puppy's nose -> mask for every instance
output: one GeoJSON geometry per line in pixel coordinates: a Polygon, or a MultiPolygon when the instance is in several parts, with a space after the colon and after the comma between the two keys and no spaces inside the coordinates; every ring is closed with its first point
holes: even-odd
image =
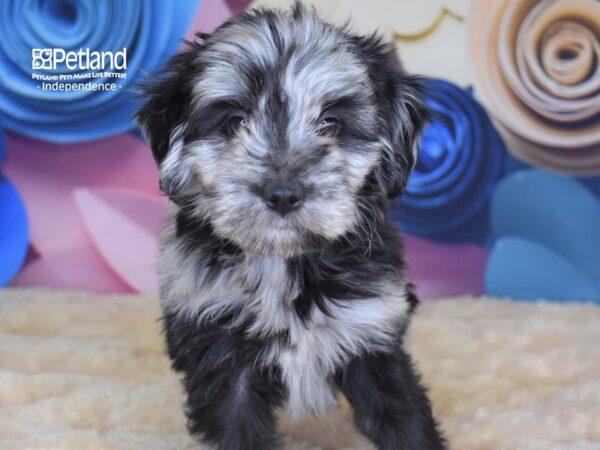
{"type": "Polygon", "coordinates": [[[263,192],[263,197],[270,209],[274,210],[283,216],[299,207],[305,198],[305,193],[304,186],[298,182],[272,182],[267,185],[263,192]]]}

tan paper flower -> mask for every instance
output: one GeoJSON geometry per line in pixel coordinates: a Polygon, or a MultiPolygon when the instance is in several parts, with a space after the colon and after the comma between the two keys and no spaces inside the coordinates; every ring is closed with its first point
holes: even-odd
{"type": "Polygon", "coordinates": [[[469,21],[470,49],[475,75],[476,92],[501,125],[501,130],[510,150],[521,159],[540,166],[575,174],[584,175],[600,173],[600,2],[591,0],[482,0],[473,2],[469,21]]]}

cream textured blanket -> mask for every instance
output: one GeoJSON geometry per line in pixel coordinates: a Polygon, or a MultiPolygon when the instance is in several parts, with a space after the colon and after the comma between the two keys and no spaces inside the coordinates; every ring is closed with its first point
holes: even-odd
{"type": "MultiPolygon", "coordinates": [[[[86,293],[39,290],[0,290],[0,449],[21,450],[135,450],[201,449],[186,435],[181,407],[184,399],[177,378],[170,372],[157,320],[159,313],[156,298],[139,296],[103,296],[86,293]]],[[[412,324],[410,346],[430,391],[434,408],[454,450],[514,449],[600,449],[600,307],[577,304],[526,304],[479,299],[457,299],[423,304],[412,324]]],[[[325,420],[284,424],[286,450],[372,449],[353,429],[347,409],[325,420]]]]}

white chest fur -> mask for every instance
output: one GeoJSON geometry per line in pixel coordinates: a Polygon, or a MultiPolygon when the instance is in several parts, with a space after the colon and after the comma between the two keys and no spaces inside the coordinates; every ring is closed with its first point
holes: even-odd
{"type": "Polygon", "coordinates": [[[316,307],[312,309],[311,320],[305,325],[296,320],[291,322],[290,331],[290,345],[283,348],[274,347],[284,380],[289,391],[289,397],[286,409],[289,415],[296,417],[307,415],[319,415],[337,404],[332,384],[332,378],[338,368],[354,356],[360,354],[369,349],[374,350],[387,345],[394,339],[398,320],[406,316],[408,307],[403,294],[397,295],[335,303],[329,305],[329,315],[325,315],[316,307]]]}
{"type": "Polygon", "coordinates": [[[376,345],[384,346],[394,338],[396,325],[407,313],[408,307],[402,283],[391,283],[382,287],[383,295],[365,299],[331,302],[327,316],[314,306],[309,321],[303,322],[297,314],[292,303],[299,293],[299,288],[289,277],[285,259],[270,256],[246,255],[240,263],[219,272],[217,276],[209,277],[206,270],[199,270],[196,256],[185,256],[175,247],[165,247],[161,261],[163,307],[167,310],[191,316],[214,317],[238,307],[255,317],[248,333],[267,337],[282,331],[288,331],[289,345],[275,340],[257,363],[278,365],[289,394],[286,410],[292,416],[297,417],[309,414],[319,414],[336,405],[335,391],[330,382],[337,368],[352,357],[376,345]]]}

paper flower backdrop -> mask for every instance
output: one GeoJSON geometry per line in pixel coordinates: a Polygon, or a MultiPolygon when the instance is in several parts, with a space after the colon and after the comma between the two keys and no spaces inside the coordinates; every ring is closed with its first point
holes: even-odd
{"type": "MultiPolygon", "coordinates": [[[[29,238],[28,235],[28,222],[24,206],[21,198],[14,187],[7,178],[0,173],[0,286],[6,285],[15,275],[21,267],[25,259],[27,251],[29,238]]],[[[0,126],[0,170],[5,159],[5,147],[4,132],[0,126]]]]}
{"type": "MultiPolygon", "coordinates": [[[[159,0],[133,1],[110,0],[98,2],[86,0],[39,1],[16,0],[0,2],[0,110],[6,114],[6,128],[31,136],[57,142],[84,141],[108,136],[131,129],[133,125],[131,118],[137,104],[133,101],[134,83],[145,73],[158,69],[168,56],[177,50],[180,39],[184,34],[199,4],[199,0],[183,0],[172,2],[159,0]],[[75,51],[86,49],[117,52],[127,48],[127,69],[118,71],[128,76],[115,82],[119,86],[116,90],[94,91],[74,90],[69,92],[43,89],[39,80],[32,79],[32,49],[46,50],[56,48],[75,51]]],[[[65,73],[82,75],[91,72],[83,69],[67,70],[63,62],[54,70],[35,71],[44,74],[58,74],[65,73]]],[[[63,82],[69,84],[83,82],[77,79],[63,82]]],[[[105,78],[96,78],[93,83],[105,82],[105,78]]]]}
{"type": "Polygon", "coordinates": [[[31,226],[31,245],[35,255],[14,280],[17,285],[39,285],[76,288],[107,292],[125,292],[133,290],[153,290],[156,286],[157,227],[163,225],[159,219],[165,211],[166,199],[159,195],[157,172],[150,150],[140,139],[128,134],[84,144],[54,144],[19,136],[11,136],[8,141],[10,156],[4,169],[18,187],[28,208],[31,226]],[[144,259],[145,281],[139,279],[140,259],[144,259]],[[147,245],[149,232],[155,237],[154,245],[147,245]]]}
{"type": "Polygon", "coordinates": [[[472,240],[473,236],[481,234],[480,230],[487,226],[487,207],[491,193],[502,172],[505,147],[483,108],[467,92],[448,82],[440,80],[426,80],[424,84],[427,104],[432,114],[432,121],[424,131],[423,142],[417,165],[410,178],[405,192],[395,203],[390,216],[405,232],[441,240],[472,240]]]}
{"type": "MultiPolygon", "coordinates": [[[[425,298],[487,293],[518,298],[585,299],[600,301],[600,238],[600,176],[584,180],[528,169],[528,163],[580,175],[600,174],[600,0],[387,0],[377,1],[315,0],[323,16],[334,21],[351,17],[356,29],[366,32],[378,27],[398,44],[408,69],[466,84],[475,79],[475,99],[469,91],[443,80],[426,80],[427,100],[434,117],[425,132],[421,157],[404,196],[395,203],[391,216],[405,233],[409,279],[417,284],[418,294],[425,298]],[[490,111],[502,140],[485,111],[490,111]],[[507,156],[505,144],[519,160],[507,156]],[[467,27],[462,19],[471,8],[467,27]],[[473,66],[465,64],[469,51],[473,66]],[[464,45],[467,28],[470,45],[464,45]]],[[[68,0],[14,0],[0,3],[0,115],[5,115],[7,128],[30,137],[9,133],[6,159],[0,138],[0,187],[0,284],[55,286],[108,292],[157,291],[158,230],[162,227],[166,200],[157,190],[156,167],[149,150],[139,137],[122,132],[131,129],[132,87],[136,80],[157,68],[177,48],[180,36],[192,40],[195,31],[209,32],[249,4],[247,0],[118,1],[68,0]],[[118,50],[129,48],[127,75],[119,92],[60,92],[40,90],[31,78],[32,48],[118,50]]],[[[267,4],[283,7],[294,0],[256,0],[253,6],[267,4]]]]}
{"type": "Polygon", "coordinates": [[[532,164],[569,173],[581,175],[600,174],[600,13],[600,2],[593,0],[485,0],[473,2],[469,24],[471,50],[475,80],[476,93],[502,126],[501,130],[510,150],[518,157],[532,164]]]}
{"type": "MultiPolygon", "coordinates": [[[[30,254],[25,265],[11,284],[19,286],[39,285],[66,288],[74,288],[105,292],[157,291],[156,269],[158,248],[158,230],[164,226],[166,199],[158,191],[157,170],[149,149],[137,136],[125,133],[109,138],[80,143],[52,143],[13,134],[8,138],[7,147],[10,154],[4,170],[20,191],[29,211],[31,226],[30,254]]],[[[196,31],[209,32],[231,16],[233,8],[242,8],[248,1],[204,0],[193,16],[188,31],[175,23],[178,33],[190,40],[196,31]]],[[[11,245],[22,241],[13,238],[18,223],[11,219],[9,232],[5,232],[2,207],[5,203],[5,183],[0,185],[0,269],[6,266],[2,258],[8,256],[3,238],[9,239],[11,245]]],[[[23,257],[28,246],[26,242],[19,244],[23,257]]],[[[12,204],[15,190],[6,188],[12,204]]],[[[0,150],[0,162],[4,154],[0,150]]],[[[61,116],[56,120],[67,120],[61,116]]],[[[148,7],[152,2],[144,2],[148,7]]]]}

